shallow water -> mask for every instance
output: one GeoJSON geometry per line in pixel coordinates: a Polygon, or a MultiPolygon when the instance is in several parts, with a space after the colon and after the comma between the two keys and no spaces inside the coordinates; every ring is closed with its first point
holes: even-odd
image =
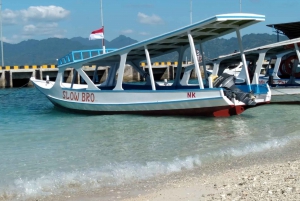
{"type": "Polygon", "coordinates": [[[159,176],[193,169],[212,162],[229,160],[254,153],[258,153],[273,149],[284,148],[288,143],[300,140],[300,123],[298,119],[300,112],[297,105],[267,105],[249,109],[241,115],[228,118],[182,117],[154,117],[134,115],[87,115],[71,113],[57,109],[39,92],[34,88],[25,88],[21,89],[10,89],[0,90],[0,200],[16,200],[31,199],[41,196],[60,194],[62,190],[66,192],[71,192],[113,186],[134,181],[139,181],[159,176]]]}

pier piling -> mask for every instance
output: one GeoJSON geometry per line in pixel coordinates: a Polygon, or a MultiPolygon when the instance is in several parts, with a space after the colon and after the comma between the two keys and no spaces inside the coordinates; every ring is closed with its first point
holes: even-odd
{"type": "Polygon", "coordinates": [[[12,76],[11,77],[12,72],[10,71],[4,71],[5,73],[5,87],[8,88],[13,87],[12,76]]]}

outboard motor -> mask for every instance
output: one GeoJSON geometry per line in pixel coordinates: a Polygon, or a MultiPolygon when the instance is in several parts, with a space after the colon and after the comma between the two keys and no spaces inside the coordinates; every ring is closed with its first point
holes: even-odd
{"type": "Polygon", "coordinates": [[[225,95],[230,99],[235,98],[240,101],[246,104],[247,105],[256,105],[256,103],[254,100],[252,93],[246,93],[241,90],[235,86],[235,79],[234,75],[226,74],[228,73],[223,73],[221,76],[217,77],[213,84],[214,87],[221,87],[225,89],[224,92],[225,95]]]}

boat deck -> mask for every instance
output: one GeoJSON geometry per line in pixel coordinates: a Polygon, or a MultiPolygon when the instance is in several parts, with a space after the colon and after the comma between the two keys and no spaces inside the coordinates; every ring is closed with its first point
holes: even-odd
{"type": "MultiPolygon", "coordinates": [[[[189,89],[199,89],[199,85],[183,86],[166,86],[156,85],[156,90],[168,90],[189,89]]],[[[152,90],[152,89],[151,85],[147,85],[131,84],[122,84],[122,88],[125,90],[152,90]]],[[[98,88],[102,90],[112,90],[116,87],[114,86],[99,86],[98,88]]],[[[207,87],[208,89],[208,86],[207,87]]]]}

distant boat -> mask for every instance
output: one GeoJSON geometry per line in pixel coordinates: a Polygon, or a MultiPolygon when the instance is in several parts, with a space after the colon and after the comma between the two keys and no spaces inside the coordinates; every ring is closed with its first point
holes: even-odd
{"type": "MultiPolygon", "coordinates": [[[[55,81],[31,79],[34,84],[54,105],[76,111],[100,114],[135,114],[158,115],[200,115],[220,117],[241,114],[244,110],[254,106],[270,102],[271,94],[267,84],[245,84],[234,86],[233,75],[223,74],[215,80],[204,72],[205,78],[202,78],[196,53],[195,43],[202,47],[201,43],[232,32],[236,32],[241,46],[240,29],[265,20],[263,15],[238,13],[232,14],[218,15],[159,36],[116,50],[107,50],[105,54],[99,50],[76,51],[79,55],[69,54],[58,60],[58,74],[55,81]],[[159,84],[153,75],[151,61],[151,57],[157,57],[171,52],[178,52],[178,64],[175,78],[172,84],[159,84]],[[135,71],[145,78],[146,83],[142,84],[124,83],[123,78],[126,64],[130,64],[135,71]],[[194,66],[183,69],[182,63],[185,50],[190,47],[192,51],[194,66]],[[98,66],[110,66],[106,80],[97,84],[98,66]],[[94,76],[88,75],[83,70],[84,66],[96,65],[94,76]],[[198,84],[189,84],[190,72],[196,71],[198,84]],[[73,70],[72,79],[66,79],[65,71],[73,70]],[[140,62],[147,60],[148,67],[144,70],[140,66],[140,62]],[[184,71],[183,78],[179,75],[184,71]]],[[[203,67],[206,61],[202,61],[203,67]]]]}
{"type": "MultiPolygon", "coordinates": [[[[299,61],[300,55],[299,50],[300,42],[300,38],[296,38],[259,47],[247,50],[245,52],[246,59],[249,64],[251,61],[250,67],[248,71],[253,79],[252,80],[252,84],[264,84],[266,83],[270,86],[272,95],[272,103],[300,103],[300,66],[299,61]],[[265,74],[262,74],[262,69],[265,74]]],[[[224,62],[227,66],[230,63],[240,63],[239,53],[235,53],[233,54],[221,56],[214,60],[215,65],[222,65],[224,62]]],[[[246,76],[245,74],[245,70],[241,70],[236,77],[236,83],[245,83],[246,76]]]]}

